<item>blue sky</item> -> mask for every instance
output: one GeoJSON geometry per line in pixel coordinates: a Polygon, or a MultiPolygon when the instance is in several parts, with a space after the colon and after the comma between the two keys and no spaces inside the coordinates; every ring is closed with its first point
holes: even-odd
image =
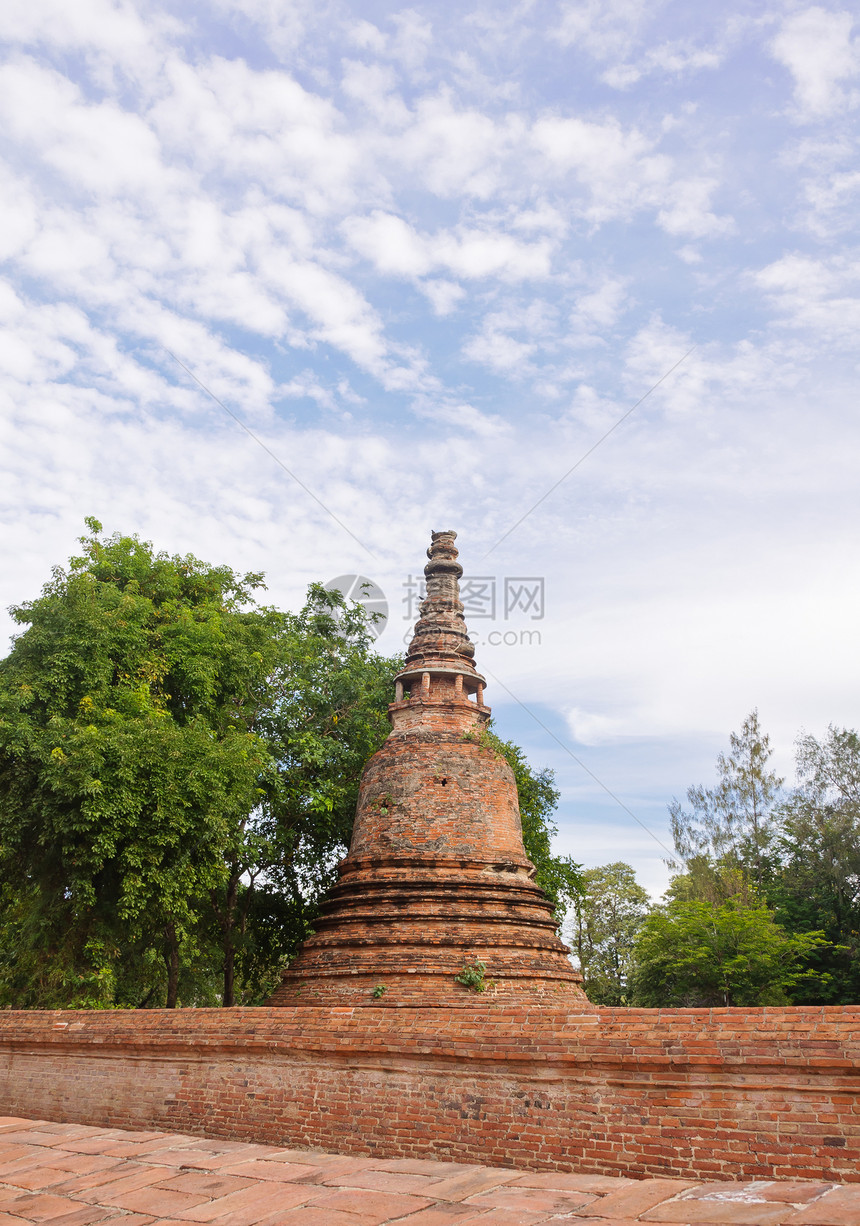
{"type": "Polygon", "coordinates": [[[383,587],[393,612],[379,645],[397,651],[407,628],[404,582],[419,569],[430,528],[456,528],[467,573],[496,582],[497,616],[474,621],[500,733],[523,742],[536,765],[553,765],[562,786],[560,846],[591,865],[627,858],[654,892],[666,883],[667,801],[710,776],[715,755],[755,705],[789,776],[796,733],[858,723],[858,421],[860,36],[852,13],[840,4],[695,5],[634,0],[408,6],[239,0],[203,5],[7,0],[1,20],[5,62],[0,84],[0,499],[0,606],[34,596],[94,513],[109,530],[136,531],[164,548],[267,573],[272,601],[297,606],[309,581],[360,572],[383,587]],[[502,604],[506,579],[543,578],[543,617],[502,604]],[[193,381],[181,362],[320,500],[316,502],[193,381]],[[579,465],[578,461],[644,396],[642,403],[579,465]]]}

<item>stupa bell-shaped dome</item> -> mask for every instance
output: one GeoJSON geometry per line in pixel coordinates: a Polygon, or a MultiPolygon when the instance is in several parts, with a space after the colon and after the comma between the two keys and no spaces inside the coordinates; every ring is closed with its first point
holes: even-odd
{"type": "Polygon", "coordinates": [[[576,1006],[588,1003],[560,938],[550,904],[534,879],[534,868],[524,850],[515,779],[509,766],[484,735],[491,711],[484,703],[484,679],[476,670],[459,595],[460,566],[453,531],[433,532],[426,568],[426,595],[389,712],[392,732],[364,769],[349,854],[339,866],[339,881],[325,902],[314,934],[304,942],[269,1004],[410,1005],[426,1007],[467,1007],[475,1001],[474,989],[458,981],[465,967],[485,966],[484,981],[493,984],[480,998],[506,1003],[543,1001],[576,1006]]]}

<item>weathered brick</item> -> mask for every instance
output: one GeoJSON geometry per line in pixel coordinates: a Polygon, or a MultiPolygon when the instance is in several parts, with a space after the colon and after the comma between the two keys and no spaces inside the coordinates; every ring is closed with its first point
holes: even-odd
{"type": "Polygon", "coordinates": [[[456,532],[434,532],[426,569],[427,593],[389,713],[393,731],[364,769],[349,856],[340,865],[338,883],[322,907],[315,934],[306,941],[271,1000],[272,1005],[318,1005],[468,1007],[472,992],[456,980],[465,964],[485,963],[494,1001],[554,1000],[559,1004],[582,1005],[587,1002],[557,931],[551,905],[534,881],[534,868],[524,850],[515,782],[509,764],[480,739],[491,714],[483,699],[484,678],[477,672],[459,598],[456,532]]]}

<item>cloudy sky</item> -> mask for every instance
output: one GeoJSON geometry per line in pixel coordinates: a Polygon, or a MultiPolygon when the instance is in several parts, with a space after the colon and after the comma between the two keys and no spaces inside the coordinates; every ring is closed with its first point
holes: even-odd
{"type": "Polygon", "coordinates": [[[168,549],[267,573],[271,601],[296,608],[309,581],[359,573],[377,582],[391,606],[381,648],[400,649],[430,528],[456,528],[473,598],[471,623],[500,733],[524,744],[534,764],[553,766],[563,791],[559,847],[591,865],[627,858],[653,891],[666,884],[667,800],[712,777],[713,758],[755,705],[789,775],[795,734],[859,722],[858,443],[860,27],[843,4],[598,0],[392,5],[315,0],[215,0],[207,5],[79,0],[5,0],[0,85],[0,500],[0,607],[35,596],[54,565],[72,554],[86,514],[168,549]]]}

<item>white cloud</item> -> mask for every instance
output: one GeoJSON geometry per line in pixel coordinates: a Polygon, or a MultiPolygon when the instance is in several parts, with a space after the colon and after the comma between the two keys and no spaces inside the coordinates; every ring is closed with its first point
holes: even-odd
{"type": "Polygon", "coordinates": [[[572,739],[580,745],[596,746],[616,741],[626,734],[624,720],[602,713],[592,712],[575,707],[566,713],[566,720],[572,739]]]}
{"type": "Polygon", "coordinates": [[[361,368],[380,373],[385,368],[387,348],[380,319],[361,293],[345,279],[313,262],[294,260],[288,254],[273,252],[261,273],[267,282],[301,309],[311,319],[317,336],[347,353],[361,368]]]}
{"type": "MultiPolygon", "coordinates": [[[[450,401],[439,402],[421,398],[414,402],[413,409],[417,416],[444,425],[453,427],[457,431],[465,431],[484,439],[494,439],[509,435],[510,429],[504,420],[495,415],[486,413],[467,403],[450,401]]],[[[451,475],[450,469],[448,474],[449,480],[451,475]]]]}
{"type": "Polygon", "coordinates": [[[657,222],[667,233],[678,236],[697,238],[713,237],[732,233],[736,229],[732,218],[715,214],[710,207],[711,195],[718,186],[718,181],[711,179],[683,180],[674,184],[671,193],[671,203],[664,206],[657,214],[657,222]]]}
{"type": "Polygon", "coordinates": [[[514,114],[499,120],[474,108],[458,107],[446,90],[421,96],[416,106],[414,119],[391,153],[403,169],[433,193],[444,199],[463,195],[485,200],[501,189],[506,179],[505,164],[512,151],[519,150],[526,127],[522,118],[514,114]]]}
{"type": "Polygon", "coordinates": [[[377,123],[390,128],[402,128],[408,124],[410,117],[408,109],[400,96],[395,92],[397,87],[397,75],[390,66],[382,64],[368,64],[347,59],[344,63],[341,86],[345,94],[365,107],[377,123]]]}
{"type": "Polygon", "coordinates": [[[392,29],[386,31],[364,19],[351,23],[346,30],[346,35],[356,47],[385,59],[396,61],[413,76],[421,69],[433,46],[433,24],[414,9],[404,9],[389,16],[387,20],[392,29]]]}
{"type": "Polygon", "coordinates": [[[630,305],[626,279],[605,276],[601,279],[594,276],[591,286],[574,295],[575,307],[566,317],[561,310],[537,296],[530,301],[510,301],[499,309],[488,311],[481,320],[479,328],[464,341],[462,352],[466,358],[500,374],[519,380],[531,377],[533,389],[541,396],[552,399],[562,396],[564,387],[583,376],[579,358],[571,365],[570,352],[606,344],[606,333],[610,333],[630,305]]]}
{"type": "Polygon", "coordinates": [[[846,108],[856,106],[860,95],[856,89],[848,89],[843,86],[860,73],[860,40],[850,37],[855,22],[852,13],[845,11],[829,11],[819,6],[812,6],[786,18],[771,45],[773,56],[793,74],[795,86],[795,99],[800,117],[809,120],[824,118],[846,108]]]}
{"type": "Polygon", "coordinates": [[[517,209],[507,220],[508,228],[525,233],[542,233],[556,240],[562,240],[568,233],[570,226],[569,220],[561,210],[545,201],[539,201],[535,206],[517,209]]]}
{"type": "Polygon", "coordinates": [[[58,283],[80,283],[83,278],[108,279],[115,269],[108,244],[96,228],[82,225],[80,217],[58,210],[40,218],[41,224],[36,231],[36,216],[33,217],[33,235],[22,255],[22,262],[31,274],[53,279],[58,283]]]}
{"type": "Polygon", "coordinates": [[[442,278],[422,280],[419,287],[429,300],[437,317],[451,314],[465,297],[465,290],[458,284],[442,278]]]}
{"type": "Polygon", "coordinates": [[[310,399],[320,407],[347,420],[351,418],[351,413],[343,407],[343,402],[349,403],[360,402],[360,398],[355,397],[346,381],[335,389],[323,385],[313,370],[306,369],[276,389],[278,397],[293,399],[310,399]]]}
{"type": "Polygon", "coordinates": [[[730,218],[717,216],[710,208],[710,199],[720,182],[712,177],[690,177],[679,171],[673,159],[659,151],[657,138],[633,128],[626,128],[616,120],[593,121],[570,117],[543,117],[533,125],[532,138],[551,173],[572,175],[586,194],[581,206],[581,215],[591,222],[601,224],[619,217],[630,218],[636,211],[656,209],[658,224],[670,234],[694,237],[711,237],[731,233],[735,226],[730,218]]]}
{"type": "Polygon", "coordinates": [[[851,350],[856,350],[856,338],[860,324],[860,255],[853,253],[839,254],[825,260],[798,253],[790,253],[757,272],[753,280],[767,294],[778,308],[784,323],[807,334],[815,343],[840,348],[847,344],[851,350]]]}
{"type": "MultiPolygon", "coordinates": [[[[658,22],[665,3],[645,4],[638,0],[573,0],[562,5],[560,22],[552,34],[562,46],[583,50],[603,66],[600,79],[617,90],[628,89],[646,76],[657,73],[674,77],[704,69],[716,69],[724,60],[729,34],[738,32],[725,28],[715,36],[703,29],[698,42],[692,38],[678,38],[648,43],[647,27],[658,22]]],[[[738,24],[729,20],[725,27],[738,24]]]]}
{"type": "Polygon", "coordinates": [[[464,356],[471,360],[482,364],[499,373],[522,377],[533,372],[529,359],[537,350],[537,345],[518,340],[491,316],[485,321],[480,333],[470,338],[463,346],[464,356]]]}
{"type": "Polygon", "coordinates": [[[678,249],[676,253],[681,260],[686,264],[691,265],[701,264],[703,260],[702,252],[692,244],[686,244],[678,249]]]}
{"type": "Polygon", "coordinates": [[[395,28],[396,33],[390,42],[388,50],[390,55],[401,62],[407,70],[413,73],[423,65],[431,49],[433,38],[432,24],[413,9],[405,9],[392,15],[390,19],[395,28]]]}
{"type": "Polygon", "coordinates": [[[561,6],[560,22],[554,33],[562,46],[583,46],[598,60],[623,59],[630,53],[642,27],[653,7],[640,0],[574,0],[561,6]]]}
{"type": "Polygon", "coordinates": [[[576,388],[562,419],[580,423],[593,433],[594,438],[605,432],[612,424],[618,420],[624,411],[617,401],[601,396],[598,390],[588,382],[580,382],[576,388]]]}
{"type": "Polygon", "coordinates": [[[116,68],[134,79],[158,71],[165,42],[182,31],[182,25],[177,19],[151,6],[145,16],[128,0],[77,0],[73,5],[61,0],[41,0],[37,5],[24,0],[5,0],[3,11],[3,38],[7,45],[36,45],[58,50],[62,53],[82,52],[91,57],[95,74],[103,84],[110,85],[116,68]]]}
{"type": "MultiPolygon", "coordinates": [[[[177,171],[147,122],[112,103],[89,104],[70,81],[29,61],[13,64],[0,89],[0,114],[9,119],[9,129],[22,145],[36,146],[45,163],[69,175],[77,192],[95,195],[102,203],[73,210],[40,206],[21,185],[11,186],[19,206],[11,212],[10,234],[32,234],[20,257],[31,273],[48,278],[94,304],[116,303],[126,324],[138,331],[142,320],[159,314],[155,304],[134,303],[140,293],[165,294],[206,320],[249,326],[262,334],[297,340],[288,314],[290,307],[304,314],[307,333],[347,353],[361,367],[388,376],[393,370],[380,319],[356,287],[320,263],[276,245],[287,236],[303,253],[310,246],[307,221],[289,209],[245,207],[232,216],[186,171],[177,171]],[[37,218],[21,218],[28,202],[37,218]]],[[[331,117],[331,107],[308,101],[306,93],[287,79],[275,85],[274,74],[249,75],[247,67],[216,65],[201,76],[214,72],[233,89],[217,103],[222,119],[229,109],[234,134],[242,124],[267,128],[263,153],[269,156],[283,108],[295,102],[292,121],[300,114],[323,126],[331,117]]],[[[318,142],[297,134],[294,121],[290,140],[302,148],[302,159],[319,169],[324,164],[318,142]]],[[[303,181],[304,205],[313,213],[324,186],[340,191],[333,179],[308,194],[309,177],[303,181]]],[[[175,318],[161,343],[178,345],[183,329],[175,318]]],[[[185,68],[175,68],[174,80],[189,81],[185,68]]],[[[217,140],[225,140],[226,125],[217,130],[217,140]]],[[[200,344],[184,352],[200,352],[200,344]]]]}
{"type": "Polygon", "coordinates": [[[596,289],[577,297],[575,310],[571,318],[571,324],[575,330],[585,329],[589,331],[595,327],[608,328],[617,322],[627,303],[627,289],[630,279],[609,277],[600,284],[596,289]]]}
{"type": "MultiPolygon", "coordinates": [[[[71,549],[87,512],[174,549],[270,571],[273,602],[296,605],[307,581],[370,566],[393,601],[407,569],[416,570],[431,521],[459,526],[465,563],[475,561],[695,343],[698,349],[491,554],[496,574],[545,574],[550,595],[539,647],[481,649],[484,662],[524,697],[589,741],[632,800],[644,786],[651,806],[694,780],[624,756],[647,737],[689,763],[689,742],[727,733],[756,701],[790,739],[799,723],[853,718],[857,577],[843,559],[856,555],[856,337],[860,323],[857,255],[833,239],[856,220],[856,142],[850,130],[855,39],[837,5],[750,18],[742,6],[687,12],[624,0],[567,4],[561,34],[537,4],[426,6],[371,23],[326,0],[222,0],[188,24],[130,0],[12,2],[3,13],[14,45],[0,99],[4,138],[0,239],[9,282],[0,282],[0,605],[28,596],[71,549]],[[165,355],[172,349],[377,555],[368,555],[165,355]],[[785,115],[829,120],[787,143],[785,115]],[[772,49],[792,71],[783,75],[761,43],[780,28],[772,49]],[[724,54],[746,30],[743,63],[724,54]],[[649,73],[661,90],[635,87],[649,73]]],[[[616,859],[616,833],[597,823],[579,837],[616,859]]],[[[532,760],[560,765],[553,742],[539,742],[532,760]]],[[[578,805],[585,791],[565,776],[578,805]]]]}
{"type": "Polygon", "coordinates": [[[16,178],[12,168],[0,160],[0,215],[2,222],[0,229],[0,259],[8,259],[19,254],[33,236],[36,228],[35,203],[26,185],[16,178]]]}
{"type": "Polygon", "coordinates": [[[87,103],[73,84],[58,73],[43,68],[30,59],[7,64],[0,80],[0,115],[8,136],[17,141],[37,144],[46,163],[65,177],[75,189],[102,194],[114,194],[127,191],[146,195],[175,176],[162,164],[158,140],[145,121],[109,102],[87,103]]]}
{"type": "Polygon", "coordinates": [[[384,274],[417,277],[430,272],[434,262],[429,250],[430,242],[402,218],[378,210],[368,216],[348,218],[343,224],[344,232],[356,251],[373,262],[378,271],[384,274]]]}
{"type": "Polygon", "coordinates": [[[549,117],[537,120],[532,131],[534,146],[544,156],[548,167],[561,174],[573,174],[589,195],[581,210],[588,220],[599,223],[614,217],[630,215],[636,209],[653,203],[662,197],[672,176],[672,161],[665,155],[655,152],[655,142],[634,129],[625,130],[617,120],[594,122],[572,117],[549,117]]]}
{"type": "Polygon", "coordinates": [[[803,186],[804,194],[810,208],[806,220],[809,228],[818,238],[828,238],[832,234],[854,228],[860,197],[860,170],[848,170],[834,172],[826,176],[811,176],[803,186]]]}
{"type": "Polygon", "coordinates": [[[362,19],[346,29],[346,35],[357,47],[379,55],[384,53],[388,40],[387,36],[376,26],[370,22],[362,19]]]}
{"type": "MultiPolygon", "coordinates": [[[[625,355],[625,376],[627,384],[631,391],[637,390],[642,394],[681,360],[693,343],[689,334],[665,323],[660,316],[655,315],[646,325],[638,330],[628,343],[625,355]]],[[[684,371],[685,376],[689,374],[689,366],[684,371]]],[[[680,374],[675,387],[681,378],[680,374]]]]}
{"type": "Polygon", "coordinates": [[[348,218],[342,228],[354,248],[373,263],[380,273],[413,278],[443,270],[468,280],[496,277],[504,281],[514,281],[545,278],[550,275],[552,244],[546,239],[525,243],[503,231],[462,227],[453,232],[443,231],[433,234],[421,234],[400,217],[377,211],[368,216],[348,218]]]}
{"type": "MultiPolygon", "coordinates": [[[[490,312],[482,319],[479,331],[467,339],[463,346],[463,353],[466,358],[484,365],[496,372],[519,380],[537,373],[539,368],[530,359],[556,353],[562,344],[557,313],[537,298],[529,304],[521,303],[490,312]]],[[[562,371],[551,369],[552,377],[563,379],[562,371]]],[[[545,381],[550,373],[542,369],[541,373],[545,381]]]]}
{"type": "Polygon", "coordinates": [[[331,100],[304,88],[286,72],[254,70],[240,60],[213,59],[193,66],[174,57],[164,68],[171,88],[148,110],[148,117],[173,160],[186,161],[201,174],[216,175],[246,192],[250,184],[258,185],[268,197],[298,205],[313,215],[326,215],[350,203],[362,174],[362,155],[358,139],[342,130],[341,117],[331,100]]]}
{"type": "Polygon", "coordinates": [[[545,239],[526,244],[505,233],[469,228],[454,234],[442,234],[437,238],[436,248],[440,262],[454,273],[467,279],[497,277],[504,282],[547,278],[551,270],[552,244],[545,239]]]}
{"type": "Polygon", "coordinates": [[[247,37],[248,22],[253,24],[262,36],[268,58],[271,53],[291,61],[306,39],[320,28],[330,30],[340,17],[339,7],[330,0],[289,0],[288,4],[275,0],[212,0],[212,7],[215,13],[240,32],[244,41],[247,37]]]}

